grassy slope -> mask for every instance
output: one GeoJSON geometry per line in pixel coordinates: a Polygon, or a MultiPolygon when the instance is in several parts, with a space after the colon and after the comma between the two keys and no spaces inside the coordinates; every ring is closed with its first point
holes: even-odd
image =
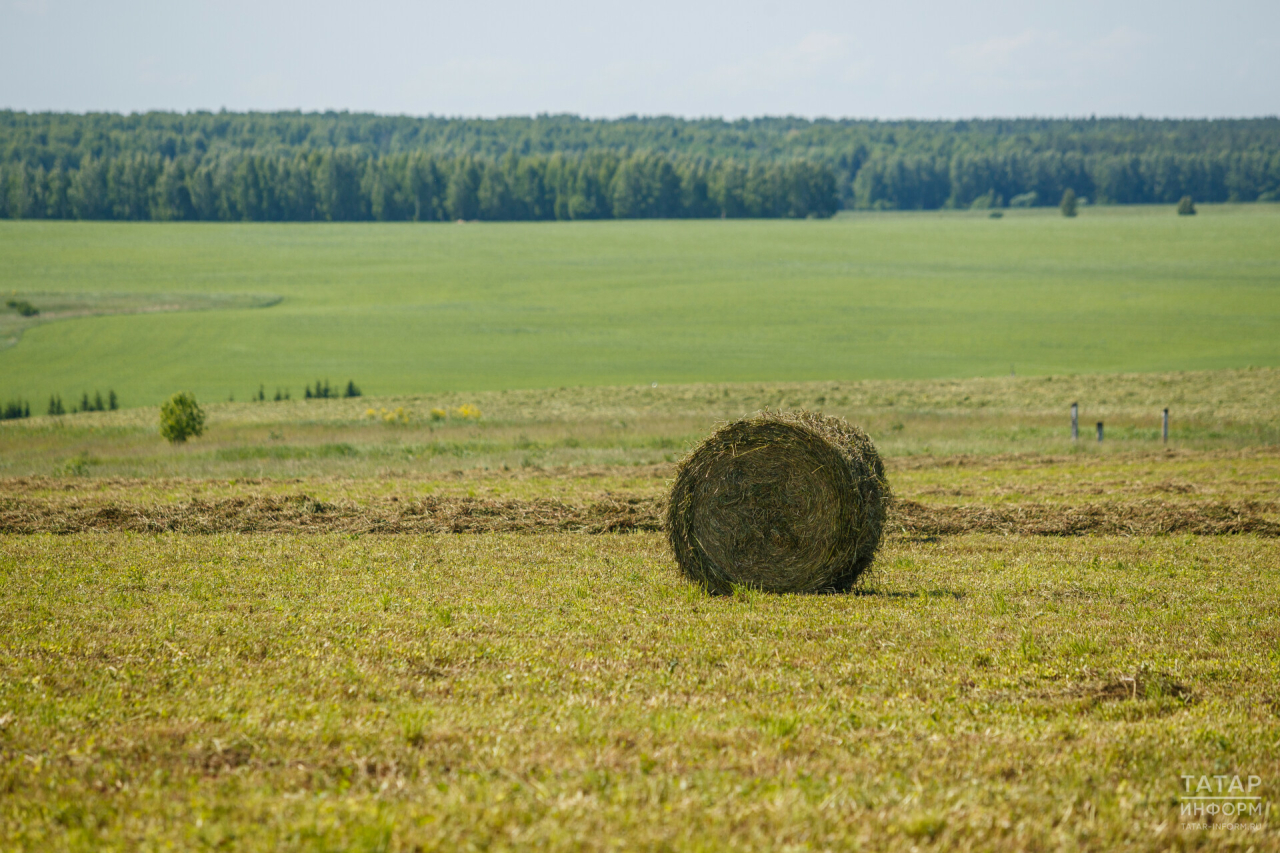
{"type": "Polygon", "coordinates": [[[277,225],[0,222],[0,263],[5,291],[268,293],[285,297],[281,305],[261,310],[80,319],[36,327],[0,357],[1,395],[30,397],[39,407],[52,391],[77,400],[82,390],[116,388],[127,406],[154,402],[183,387],[206,399],[246,398],[261,383],[294,391],[315,377],[355,378],[369,394],[657,382],[1000,375],[1015,364],[1019,373],[1138,371],[1280,365],[1280,207],[1203,207],[1197,218],[1177,218],[1167,209],[1085,210],[1077,220],[1017,210],[997,221],[971,214],[843,217],[824,222],[735,221],[450,225],[277,225]]]}

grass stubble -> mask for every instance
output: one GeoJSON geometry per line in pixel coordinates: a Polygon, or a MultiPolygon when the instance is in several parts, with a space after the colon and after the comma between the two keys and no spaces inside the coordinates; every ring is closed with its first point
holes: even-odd
{"type": "MultiPolygon", "coordinates": [[[[1253,396],[1234,395],[1235,413],[1202,400],[1204,434],[1168,450],[1137,436],[1101,453],[1031,443],[1020,453],[989,455],[974,433],[948,439],[964,452],[939,455],[936,436],[911,442],[911,426],[885,461],[898,500],[874,572],[849,596],[766,595],[744,588],[713,598],[682,578],[656,528],[674,465],[661,459],[626,457],[625,465],[495,466],[493,456],[456,457],[457,470],[359,468],[321,476],[166,477],[110,460],[119,476],[50,475],[50,463],[77,451],[84,435],[37,424],[1,432],[29,467],[0,493],[0,848],[16,850],[209,848],[338,850],[547,849],[1267,849],[1280,843],[1268,815],[1280,774],[1280,549],[1276,461],[1265,381],[1253,396]],[[1256,832],[1179,814],[1184,775],[1257,775],[1267,810],[1256,832]],[[607,521],[617,509],[633,519],[609,532],[607,521]],[[45,519],[18,534],[15,519],[45,519]]],[[[531,430],[514,416],[469,430],[531,430]]],[[[1221,386],[1258,380],[1242,371],[1218,379],[1221,386]]],[[[590,431],[566,416],[556,429],[590,431]]]]}
{"type": "Polygon", "coordinates": [[[3,626],[0,833],[10,849],[275,848],[377,850],[545,847],[584,849],[893,849],[926,842],[957,849],[1149,849],[1272,846],[1276,831],[1184,830],[1177,806],[1182,774],[1257,774],[1271,800],[1279,768],[1277,541],[1252,537],[1005,537],[984,535],[887,540],[873,584],[847,596],[706,595],[678,577],[660,534],[423,536],[98,534],[4,536],[0,614],[3,626]]]}

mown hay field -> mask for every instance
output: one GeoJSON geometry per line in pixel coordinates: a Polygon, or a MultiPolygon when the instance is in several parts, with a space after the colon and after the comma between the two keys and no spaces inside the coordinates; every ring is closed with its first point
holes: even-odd
{"type": "Polygon", "coordinates": [[[661,386],[458,394],[392,399],[215,405],[208,435],[172,449],[157,436],[154,408],[31,419],[0,426],[0,847],[21,850],[179,849],[490,850],[1266,849],[1280,845],[1271,814],[1280,791],[1280,504],[1275,370],[1172,374],[895,382],[661,386]],[[852,595],[706,595],[679,574],[660,526],[677,458],[717,422],[763,406],[823,408],[869,426],[897,496],[874,569],[852,595]],[[1186,779],[1241,776],[1259,815],[1185,814],[1186,779]],[[1069,402],[1109,424],[1105,443],[1066,438],[1069,402]],[[476,405],[484,416],[431,421],[430,410],[476,405]],[[1171,444],[1160,443],[1158,411],[1174,409],[1171,444]],[[408,412],[408,421],[366,417],[368,407],[408,412]]]}
{"type": "Polygon", "coordinates": [[[1280,541],[1253,537],[890,537],[873,583],[851,596],[706,595],[679,577],[660,534],[286,535],[84,533],[3,537],[0,552],[0,837],[9,849],[272,849],[337,850],[498,849],[907,849],[1264,849],[1280,841],[1267,813],[1247,821],[1181,816],[1184,776],[1257,776],[1267,809],[1277,796],[1280,541]]]}
{"type": "Polygon", "coordinates": [[[1052,210],[1010,210],[998,221],[979,211],[844,216],[828,221],[732,221],[419,224],[351,224],[0,222],[0,291],[19,294],[99,296],[103,312],[129,312],[51,322],[26,329],[19,344],[0,351],[0,401],[19,396],[41,411],[51,394],[78,401],[82,392],[116,390],[124,407],[156,405],[172,393],[188,389],[207,402],[288,388],[296,399],[314,379],[353,380],[367,393],[380,396],[474,390],[667,383],[980,376],[1187,370],[1280,366],[1280,205],[1204,205],[1196,217],[1178,217],[1170,207],[1088,208],[1069,221],[1052,210]],[[270,307],[171,312],[154,311],[191,297],[234,296],[270,307]]]}

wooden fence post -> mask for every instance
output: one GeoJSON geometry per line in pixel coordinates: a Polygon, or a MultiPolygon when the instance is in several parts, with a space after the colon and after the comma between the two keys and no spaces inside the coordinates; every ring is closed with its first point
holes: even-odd
{"type": "Polygon", "coordinates": [[[1169,432],[1169,409],[1164,407],[1162,417],[1162,440],[1164,444],[1168,444],[1169,432]]]}
{"type": "Polygon", "coordinates": [[[1097,435],[1097,440],[1100,444],[1103,440],[1103,436],[1104,432],[1103,422],[1099,421],[1096,425],[1097,435]]]}
{"type": "Polygon", "coordinates": [[[1071,405],[1071,437],[1073,441],[1078,440],[1078,403],[1074,402],[1071,405]]]}

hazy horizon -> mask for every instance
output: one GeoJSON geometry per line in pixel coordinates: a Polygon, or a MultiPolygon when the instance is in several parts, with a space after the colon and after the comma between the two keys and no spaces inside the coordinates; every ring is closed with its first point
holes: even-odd
{"type": "Polygon", "coordinates": [[[556,0],[538,7],[504,2],[483,7],[383,0],[358,6],[329,0],[306,4],[268,1],[170,4],[141,0],[101,5],[76,0],[0,0],[0,28],[8,36],[0,61],[0,108],[31,112],[342,111],[388,115],[482,118],[568,114],[605,120],[640,115],[735,120],[743,117],[856,118],[887,121],[1027,117],[1249,118],[1280,115],[1280,4],[1241,0],[1217,4],[1083,1],[1068,8],[985,0],[962,8],[934,0],[885,6],[813,0],[787,5],[654,2],[641,7],[556,0]]]}

